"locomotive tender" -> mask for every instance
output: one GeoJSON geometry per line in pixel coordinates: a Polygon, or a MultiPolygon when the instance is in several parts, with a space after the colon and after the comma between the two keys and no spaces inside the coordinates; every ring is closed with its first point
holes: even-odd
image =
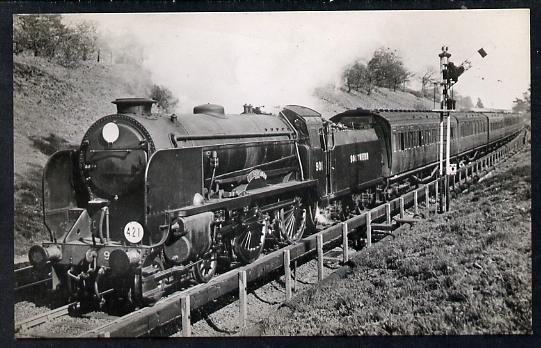
{"type": "MultiPolygon", "coordinates": [[[[233,261],[249,263],[258,258],[266,244],[282,245],[293,243],[314,230],[317,214],[344,219],[356,211],[377,204],[434,175],[437,159],[439,114],[427,111],[351,110],[325,120],[319,113],[306,107],[288,105],[277,115],[264,115],[247,112],[237,115],[225,114],[223,107],[210,104],[196,106],[192,114],[170,115],[151,113],[154,100],[142,98],[116,99],[117,113],[103,117],[90,126],[77,150],[59,151],[50,158],[44,170],[43,181],[44,222],[50,234],[50,241],[29,249],[29,260],[36,268],[52,263],[53,289],[61,290],[81,305],[103,304],[107,298],[127,300],[137,306],[154,302],[183,277],[192,273],[197,282],[206,282],[213,277],[219,262],[227,265],[233,261]]],[[[452,113],[451,148],[454,161],[471,159],[517,134],[522,126],[518,115],[503,113],[465,113],[452,113]]]]}

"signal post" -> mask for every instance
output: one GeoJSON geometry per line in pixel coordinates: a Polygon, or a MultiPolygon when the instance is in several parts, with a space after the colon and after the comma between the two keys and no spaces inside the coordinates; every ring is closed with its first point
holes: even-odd
{"type": "MultiPolygon", "coordinates": [[[[440,128],[439,132],[440,136],[439,157],[439,178],[444,178],[443,188],[439,190],[439,197],[436,198],[439,200],[439,212],[449,211],[450,205],[449,179],[454,171],[451,167],[450,160],[451,131],[450,116],[451,112],[455,109],[455,101],[451,97],[451,90],[454,84],[458,83],[458,77],[472,67],[472,58],[477,57],[475,55],[468,59],[458,66],[456,66],[448,59],[452,56],[448,51],[448,47],[443,45],[442,51],[438,56],[440,59],[440,80],[439,84],[440,98],[440,109],[433,110],[440,113],[440,128]],[[445,167],[444,164],[444,143],[445,145],[445,167]]],[[[481,58],[487,57],[487,52],[481,47],[477,52],[481,58]]]]}
{"type": "Polygon", "coordinates": [[[450,97],[451,80],[449,72],[449,57],[451,57],[447,46],[443,46],[442,51],[439,55],[440,61],[440,80],[439,84],[440,98],[440,108],[433,111],[440,112],[439,143],[439,152],[438,156],[439,162],[439,178],[444,178],[442,187],[439,191],[438,204],[438,211],[441,213],[449,210],[450,206],[449,177],[451,175],[450,156],[450,147],[451,143],[450,134],[451,127],[450,122],[450,116],[451,112],[454,108],[455,101],[450,97]],[[445,158],[445,166],[444,163],[444,156],[445,158]]]}

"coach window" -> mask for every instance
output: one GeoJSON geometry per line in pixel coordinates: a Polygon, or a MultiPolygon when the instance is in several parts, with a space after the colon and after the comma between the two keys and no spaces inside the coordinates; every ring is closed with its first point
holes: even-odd
{"type": "Polygon", "coordinates": [[[401,132],[402,144],[402,150],[406,150],[407,148],[407,133],[405,132],[401,132]]]}
{"type": "Polygon", "coordinates": [[[407,150],[408,150],[410,146],[409,132],[404,132],[405,146],[404,146],[406,151],[407,150]]]}
{"type": "Polygon", "coordinates": [[[409,132],[404,132],[404,138],[405,142],[404,146],[405,150],[408,150],[410,145],[409,136],[409,132]]]}
{"type": "Polygon", "coordinates": [[[405,134],[402,132],[400,132],[400,149],[401,151],[405,149],[405,134]]]}
{"type": "Polygon", "coordinates": [[[418,138],[419,146],[423,146],[424,145],[423,140],[423,130],[419,130],[421,131],[418,131],[418,138]]]}

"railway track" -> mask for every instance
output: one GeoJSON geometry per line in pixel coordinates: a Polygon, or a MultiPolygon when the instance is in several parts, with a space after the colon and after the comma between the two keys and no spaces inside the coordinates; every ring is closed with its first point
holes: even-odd
{"type": "MultiPolygon", "coordinates": [[[[272,272],[281,272],[285,280],[285,295],[283,300],[289,300],[292,296],[292,283],[291,270],[292,264],[303,264],[317,258],[318,280],[323,280],[323,263],[325,256],[324,251],[341,245],[343,253],[341,260],[345,264],[349,258],[348,238],[354,233],[364,232],[365,247],[370,247],[375,235],[392,235],[392,229],[404,223],[413,224],[418,220],[404,217],[408,208],[417,214],[421,208],[429,214],[434,210],[434,202],[444,179],[436,179],[393,200],[342,222],[336,224],[303,239],[297,243],[272,252],[250,264],[227,272],[216,277],[207,283],[197,285],[186,290],[177,292],[159,301],[152,307],[146,307],[121,317],[111,318],[105,322],[79,334],[78,337],[136,337],[148,335],[166,324],[181,320],[183,336],[191,336],[191,312],[238,290],[239,312],[239,327],[245,327],[247,319],[246,294],[248,285],[258,281],[272,272]]],[[[455,192],[473,181],[475,176],[479,179],[485,171],[489,172],[509,154],[519,148],[519,137],[489,154],[459,169],[450,180],[451,190],[455,192]]],[[[16,324],[16,331],[29,329],[42,324],[52,319],[60,318],[67,315],[67,305],[16,324]]]]}
{"type": "Polygon", "coordinates": [[[67,305],[54,309],[45,313],[40,314],[32,317],[28,319],[23,320],[19,322],[15,323],[15,332],[19,332],[22,330],[27,330],[42,324],[48,321],[53,320],[60,317],[68,315],[68,309],[71,304],[67,304],[67,305]]]}
{"type": "Polygon", "coordinates": [[[29,262],[23,262],[14,265],[15,280],[15,284],[14,289],[17,296],[24,292],[36,287],[41,286],[45,286],[49,285],[51,281],[50,272],[51,270],[49,264],[45,269],[38,271],[31,266],[29,262]]]}

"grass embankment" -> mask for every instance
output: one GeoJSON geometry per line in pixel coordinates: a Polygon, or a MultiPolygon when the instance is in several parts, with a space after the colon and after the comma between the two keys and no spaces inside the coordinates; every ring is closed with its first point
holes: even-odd
{"type": "Polygon", "coordinates": [[[531,216],[530,179],[531,165],[530,152],[526,151],[513,158],[489,178],[469,187],[468,191],[452,202],[452,212],[432,217],[410,229],[404,226],[395,232],[396,238],[387,238],[358,254],[353,260],[356,266],[345,278],[326,281],[296,296],[250,332],[259,335],[419,335],[442,334],[532,334],[531,251],[531,216]]]}
{"type": "Polygon", "coordinates": [[[402,91],[398,90],[394,91],[390,89],[382,87],[375,88],[370,95],[354,91],[347,93],[345,89],[330,85],[314,89],[314,96],[320,101],[315,110],[319,112],[325,117],[331,117],[336,114],[349,110],[358,108],[369,109],[377,109],[381,108],[390,109],[413,109],[417,110],[424,109],[433,109],[433,100],[419,97],[406,91],[402,91]]]}

